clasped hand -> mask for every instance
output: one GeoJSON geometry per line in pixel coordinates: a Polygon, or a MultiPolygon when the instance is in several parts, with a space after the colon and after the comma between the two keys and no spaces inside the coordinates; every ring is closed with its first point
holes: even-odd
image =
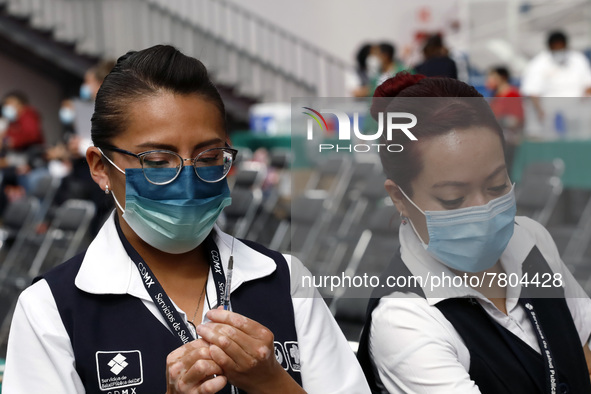
{"type": "Polygon", "coordinates": [[[276,387],[283,387],[282,392],[291,392],[283,389],[291,387],[293,392],[304,392],[276,360],[274,353],[274,337],[272,332],[262,325],[237,313],[218,309],[207,312],[208,322],[197,326],[197,333],[200,338],[180,347],[167,356],[167,394],[206,394],[219,392],[228,382],[250,393],[278,392],[272,390],[276,387]]]}

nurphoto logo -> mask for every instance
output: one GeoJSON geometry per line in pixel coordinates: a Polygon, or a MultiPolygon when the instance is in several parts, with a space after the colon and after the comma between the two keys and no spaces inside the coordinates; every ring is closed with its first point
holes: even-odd
{"type": "MultiPolygon", "coordinates": [[[[309,107],[302,107],[307,111],[302,113],[309,117],[307,124],[307,140],[314,140],[314,124],[318,125],[321,131],[325,133],[329,128],[325,118],[322,114],[330,113],[336,117],[338,122],[338,141],[352,141],[352,136],[351,129],[356,140],[379,142],[385,131],[386,141],[391,141],[394,132],[402,132],[412,141],[417,141],[416,136],[409,130],[417,125],[417,119],[415,115],[405,112],[396,112],[378,113],[377,126],[377,131],[370,133],[360,131],[360,117],[358,112],[353,113],[353,119],[345,112],[333,109],[323,109],[319,111],[309,107]]],[[[319,152],[328,151],[340,151],[357,152],[361,153],[373,150],[380,152],[380,149],[385,149],[389,152],[402,152],[403,146],[399,144],[377,143],[351,143],[347,145],[324,143],[319,144],[319,145],[319,152]]]]}

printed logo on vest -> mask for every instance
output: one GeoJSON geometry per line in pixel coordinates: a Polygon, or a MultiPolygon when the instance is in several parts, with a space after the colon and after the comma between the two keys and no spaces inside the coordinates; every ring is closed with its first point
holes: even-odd
{"type": "Polygon", "coordinates": [[[277,361],[285,370],[288,370],[289,366],[287,359],[287,357],[284,349],[281,343],[275,340],[274,345],[274,350],[277,361]]]}
{"type": "Polygon", "coordinates": [[[98,377],[99,387],[101,391],[107,391],[116,388],[121,388],[139,385],[143,383],[143,374],[141,354],[140,350],[133,350],[131,351],[96,351],[96,357],[97,373],[98,377]]]}
{"type": "Polygon", "coordinates": [[[287,355],[291,368],[295,372],[300,372],[300,355],[298,343],[294,341],[286,341],[284,344],[287,355]]]}

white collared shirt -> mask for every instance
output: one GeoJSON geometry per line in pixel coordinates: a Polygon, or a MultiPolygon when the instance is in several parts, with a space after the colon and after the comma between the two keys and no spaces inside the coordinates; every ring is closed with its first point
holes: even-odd
{"type": "Polygon", "coordinates": [[[521,88],[522,94],[526,96],[553,97],[581,97],[585,95],[585,89],[591,87],[591,68],[588,60],[582,53],[575,51],[567,50],[564,64],[557,64],[553,58],[550,51],[544,51],[534,57],[527,66],[523,73],[521,88]]]}
{"type": "MultiPolygon", "coordinates": [[[[49,286],[45,280],[41,280],[24,291],[19,298],[12,322],[2,392],[9,394],[27,394],[36,393],[59,394],[84,393],[85,389],[75,369],[75,361],[71,342],[63,324],[49,286]]],[[[303,387],[308,393],[369,393],[369,388],[359,365],[345,338],[330,313],[326,305],[315,289],[302,287],[300,277],[310,274],[298,259],[285,254],[291,274],[291,290],[300,355],[303,387]]],[[[158,320],[168,328],[162,316],[143,285],[139,271],[126,253],[117,233],[112,214],[89,247],[74,283],[79,289],[92,294],[127,294],[139,298],[158,320]]],[[[231,293],[246,282],[267,276],[276,270],[276,263],[271,259],[235,239],[233,249],[234,263],[231,293]]],[[[230,254],[232,237],[215,227],[215,239],[225,271],[230,254]]],[[[206,294],[213,304],[217,302],[214,281],[210,270],[206,294]]],[[[182,318],[187,321],[185,313],[177,307],[182,318]]]]}
{"type": "MultiPolygon", "coordinates": [[[[381,300],[372,314],[370,337],[370,350],[383,385],[389,393],[414,393],[421,394],[458,393],[475,394],[481,392],[468,373],[470,366],[470,354],[460,335],[434,304],[444,299],[458,297],[474,297],[492,318],[538,352],[540,351],[534,329],[522,306],[518,302],[520,288],[509,288],[506,302],[507,316],[479,292],[467,286],[453,286],[443,291],[422,286],[426,298],[397,292],[381,300]]],[[[571,312],[582,346],[589,342],[591,331],[591,301],[564,265],[553,241],[543,226],[525,217],[517,217],[514,234],[500,260],[506,274],[516,273],[521,278],[521,265],[535,244],[554,273],[562,273],[564,282],[566,302],[571,312]]],[[[425,277],[429,272],[454,277],[454,273],[435,259],[426,251],[409,225],[400,225],[401,258],[414,276],[425,277]]]]}

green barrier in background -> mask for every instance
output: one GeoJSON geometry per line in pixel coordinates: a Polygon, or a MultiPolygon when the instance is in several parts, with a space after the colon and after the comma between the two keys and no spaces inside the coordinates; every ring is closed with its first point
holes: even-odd
{"type": "Polygon", "coordinates": [[[561,179],[565,188],[591,189],[591,140],[559,140],[542,142],[532,141],[525,141],[517,148],[512,171],[512,180],[518,184],[521,179],[522,174],[527,165],[534,162],[549,161],[558,158],[562,159],[565,165],[565,170],[561,179]]]}
{"type": "MultiPolygon", "coordinates": [[[[529,163],[542,161],[550,161],[557,158],[562,159],[565,165],[565,171],[562,177],[564,187],[568,188],[591,189],[591,140],[559,140],[555,141],[525,141],[517,149],[512,171],[512,180],[518,184],[521,179],[522,173],[529,163]]],[[[290,148],[294,157],[292,164],[294,169],[309,168],[313,166],[314,160],[310,159],[308,140],[303,136],[293,136],[288,135],[272,136],[257,134],[250,132],[237,132],[232,135],[232,144],[237,147],[246,147],[254,151],[261,147],[270,150],[274,148],[290,148]]],[[[340,141],[336,138],[328,138],[323,142],[337,145],[340,141]]]]}
{"type": "MultiPolygon", "coordinates": [[[[296,169],[311,168],[314,164],[315,160],[310,157],[312,153],[319,153],[309,151],[311,146],[304,136],[294,136],[288,135],[272,136],[245,131],[246,132],[236,132],[231,135],[232,145],[238,149],[242,147],[250,148],[253,152],[260,147],[265,148],[270,151],[274,148],[287,148],[291,149],[292,155],[292,168],[296,169]]],[[[323,143],[342,146],[349,145],[349,141],[340,141],[335,137],[324,138],[323,143]]],[[[349,153],[346,151],[341,151],[341,153],[349,153]]]]}
{"type": "Polygon", "coordinates": [[[5,365],[5,361],[4,359],[0,359],[0,394],[2,391],[2,386],[3,376],[5,365]]]}

